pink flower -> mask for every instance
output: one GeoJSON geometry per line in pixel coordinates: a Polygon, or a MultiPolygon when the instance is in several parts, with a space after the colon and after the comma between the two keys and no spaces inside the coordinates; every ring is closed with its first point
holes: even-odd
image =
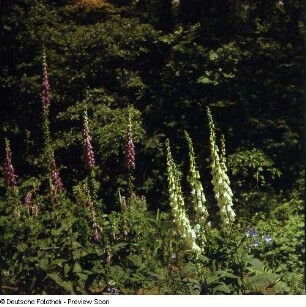
{"type": "Polygon", "coordinates": [[[17,184],[17,177],[15,174],[14,168],[12,164],[12,153],[10,147],[10,143],[6,138],[5,145],[5,153],[4,172],[4,178],[5,182],[8,187],[15,187],[17,184]]]}
{"type": "Polygon", "coordinates": [[[53,187],[53,196],[55,196],[59,190],[60,191],[63,187],[63,186],[58,169],[57,170],[55,159],[53,154],[53,156],[51,160],[50,171],[51,169],[51,175],[53,187]]]}
{"type": "Polygon", "coordinates": [[[128,170],[134,170],[135,168],[135,148],[133,140],[132,129],[132,127],[131,122],[128,126],[126,139],[125,146],[125,165],[128,170]]]}
{"type": "Polygon", "coordinates": [[[84,115],[83,135],[83,144],[84,160],[85,164],[88,169],[92,169],[95,165],[95,161],[93,149],[91,142],[92,140],[89,132],[89,128],[87,112],[85,110],[84,115]]]}
{"type": "Polygon", "coordinates": [[[51,94],[51,90],[48,78],[47,69],[46,55],[44,51],[43,53],[43,66],[42,85],[42,90],[41,97],[42,101],[43,109],[46,110],[49,108],[50,104],[51,94]]]}
{"type": "Polygon", "coordinates": [[[93,227],[94,233],[93,231],[94,237],[93,235],[94,241],[99,242],[101,239],[101,235],[99,226],[95,223],[94,223],[93,227]]]}
{"type": "Polygon", "coordinates": [[[33,188],[33,189],[29,191],[26,195],[24,199],[24,204],[25,206],[29,206],[31,204],[32,200],[33,197],[36,192],[36,188],[33,188]]]}

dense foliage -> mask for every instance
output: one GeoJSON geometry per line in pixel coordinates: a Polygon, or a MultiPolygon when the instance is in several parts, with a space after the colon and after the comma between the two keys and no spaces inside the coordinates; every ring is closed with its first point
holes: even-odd
{"type": "Polygon", "coordinates": [[[303,257],[304,249],[302,200],[304,187],[303,158],[301,153],[302,121],[302,57],[303,25],[301,0],[265,1],[230,0],[224,1],[181,0],[45,1],[1,1],[0,52],[0,95],[1,99],[0,168],[4,180],[0,182],[1,293],[71,293],[204,294],[299,294],[303,292],[303,257]]]}

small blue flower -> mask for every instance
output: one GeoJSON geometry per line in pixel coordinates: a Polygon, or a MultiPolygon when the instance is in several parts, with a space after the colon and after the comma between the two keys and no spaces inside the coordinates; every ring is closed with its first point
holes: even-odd
{"type": "Polygon", "coordinates": [[[258,239],[255,239],[253,244],[251,245],[254,247],[258,247],[260,245],[260,241],[259,243],[258,239]]]}
{"type": "Polygon", "coordinates": [[[265,240],[266,243],[271,243],[272,241],[272,239],[270,235],[269,234],[265,234],[261,237],[265,240]]]}
{"type": "Polygon", "coordinates": [[[257,237],[258,235],[258,234],[257,230],[250,227],[248,227],[245,233],[246,237],[257,237]]]}

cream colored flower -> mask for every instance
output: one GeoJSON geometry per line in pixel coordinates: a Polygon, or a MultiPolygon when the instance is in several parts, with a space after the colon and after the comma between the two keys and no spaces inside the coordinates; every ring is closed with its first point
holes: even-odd
{"type": "Polygon", "coordinates": [[[187,247],[198,254],[202,249],[197,245],[196,240],[196,233],[192,229],[189,220],[185,211],[184,200],[180,184],[180,180],[177,169],[172,157],[170,149],[169,141],[166,142],[167,158],[167,162],[168,180],[170,195],[170,204],[172,208],[172,213],[174,217],[174,221],[178,228],[180,234],[184,240],[187,247]]]}
{"type": "Polygon", "coordinates": [[[213,177],[212,182],[214,187],[215,197],[220,210],[221,223],[226,226],[234,222],[235,218],[235,214],[232,208],[233,204],[232,199],[233,194],[230,186],[230,182],[227,173],[225,153],[225,147],[224,136],[221,140],[221,158],[219,155],[219,149],[216,143],[215,128],[210,110],[211,109],[207,108],[207,112],[210,132],[210,137],[211,159],[212,159],[211,166],[212,171],[211,172],[213,177]]]}

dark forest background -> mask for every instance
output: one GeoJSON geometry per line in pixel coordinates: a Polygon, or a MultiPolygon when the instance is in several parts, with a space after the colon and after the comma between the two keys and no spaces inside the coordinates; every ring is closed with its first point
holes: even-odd
{"type": "Polygon", "coordinates": [[[305,245],[303,195],[305,191],[306,139],[305,73],[306,61],[305,5],[303,0],[64,0],[58,1],[0,0],[0,174],[6,180],[0,180],[0,294],[281,294],[304,294],[305,245]],[[46,71],[42,92],[43,53],[48,63],[48,76],[52,94],[50,107],[42,106],[41,92],[48,99],[46,71]],[[221,163],[217,163],[215,142],[224,134],[226,155],[221,141],[221,163]],[[92,157],[89,133],[97,166],[84,165],[84,157],[92,157]],[[196,163],[193,162],[191,143],[189,149],[184,134],[187,130],[193,142],[196,163]],[[136,169],[126,167],[124,159],[128,156],[132,165],[134,161],[133,140],[135,145],[136,169]],[[213,119],[208,122],[206,111],[210,108],[213,119]],[[165,144],[168,138],[170,143],[167,158],[165,144]]]}

